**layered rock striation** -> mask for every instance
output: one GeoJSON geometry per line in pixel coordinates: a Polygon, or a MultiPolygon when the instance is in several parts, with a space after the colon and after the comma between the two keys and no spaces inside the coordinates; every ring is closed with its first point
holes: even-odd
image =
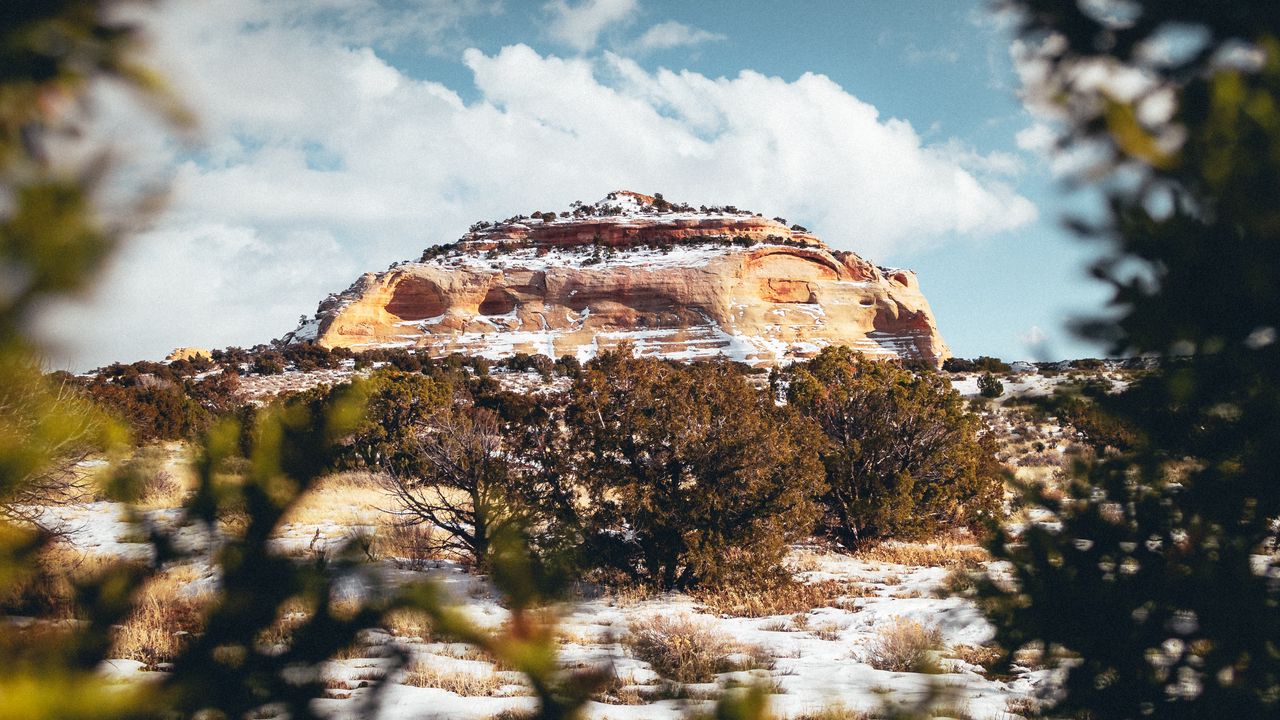
{"type": "Polygon", "coordinates": [[[731,208],[696,208],[670,204],[660,197],[620,191],[593,205],[575,204],[571,211],[520,216],[496,223],[478,223],[457,243],[430,248],[421,259],[362,276],[352,287],[323,301],[316,314],[285,339],[357,350],[384,347],[415,347],[436,357],[455,352],[498,358],[519,352],[587,358],[607,347],[629,340],[639,353],[687,360],[723,355],[758,366],[811,357],[826,345],[847,345],[870,356],[907,358],[937,364],[950,355],[913,272],[878,267],[853,253],[833,250],[802,227],[731,208]]]}

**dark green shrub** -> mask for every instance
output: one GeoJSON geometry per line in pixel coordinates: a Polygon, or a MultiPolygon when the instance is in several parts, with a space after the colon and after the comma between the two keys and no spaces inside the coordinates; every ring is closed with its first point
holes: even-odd
{"type": "Polygon", "coordinates": [[[826,437],[821,456],[826,468],[828,491],[821,496],[826,512],[826,528],[848,548],[885,538],[919,536],[950,525],[975,524],[994,514],[1002,494],[1002,477],[989,440],[980,442],[978,420],[966,412],[961,397],[943,376],[933,373],[916,375],[890,363],[869,361],[845,347],[825,348],[816,358],[791,368],[790,402],[819,426],[826,437]]]}
{"type": "Polygon", "coordinates": [[[338,464],[343,467],[359,467],[397,472],[409,472],[416,463],[413,435],[429,417],[452,400],[453,388],[450,384],[418,374],[388,368],[376,371],[369,379],[355,383],[368,397],[367,413],[350,437],[344,441],[338,464]]]}
{"type": "Polygon", "coordinates": [[[946,359],[943,363],[942,369],[948,372],[968,372],[1007,373],[1011,371],[1011,366],[998,358],[987,356],[980,356],[972,360],[954,357],[946,359]]]}
{"type": "Polygon", "coordinates": [[[140,376],[141,381],[134,384],[111,382],[98,378],[86,384],[85,391],[92,400],[127,424],[135,441],[144,442],[190,438],[206,427],[212,418],[212,414],[189,396],[181,383],[157,379],[152,376],[140,376]]]}
{"type": "Polygon", "coordinates": [[[1003,383],[997,378],[989,372],[980,376],[977,383],[980,395],[985,398],[996,398],[1003,394],[1004,390],[1003,383]]]}
{"type": "Polygon", "coordinates": [[[822,469],[812,443],[818,432],[793,410],[778,407],[726,362],[688,365],[632,357],[626,346],[593,359],[573,386],[565,414],[566,430],[560,467],[566,481],[579,489],[586,500],[575,506],[577,522],[588,548],[585,554],[597,567],[612,569],[635,581],[667,588],[688,587],[743,571],[757,573],[778,565],[788,543],[809,533],[818,514],[812,497],[823,491],[822,469]]]}
{"type": "Polygon", "coordinates": [[[258,354],[252,361],[251,372],[255,374],[266,375],[274,375],[283,373],[285,370],[285,360],[281,354],[273,351],[258,354]]]}
{"type": "Polygon", "coordinates": [[[582,363],[574,355],[564,355],[555,361],[555,368],[557,373],[563,376],[571,378],[576,378],[581,374],[582,368],[582,363]]]}
{"type": "Polygon", "coordinates": [[[298,343],[285,346],[280,353],[284,362],[303,372],[321,369],[334,368],[338,363],[338,358],[328,349],[313,343],[298,343]]]}

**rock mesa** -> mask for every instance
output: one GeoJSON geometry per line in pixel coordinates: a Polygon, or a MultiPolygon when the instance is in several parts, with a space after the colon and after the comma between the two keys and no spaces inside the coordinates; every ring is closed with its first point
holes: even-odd
{"type": "Polygon", "coordinates": [[[518,352],[587,358],[604,348],[629,340],[640,353],[687,360],[722,355],[758,366],[811,357],[826,345],[847,345],[870,356],[914,359],[937,365],[950,355],[913,271],[880,268],[851,252],[835,251],[802,227],[729,207],[698,208],[671,204],[661,197],[619,191],[592,205],[577,203],[567,212],[517,216],[497,223],[478,222],[457,243],[429,248],[418,261],[399,263],[383,273],[367,273],[346,291],[325,299],[314,316],[285,339],[354,349],[413,347],[437,357],[456,352],[499,358],[518,352]]]}

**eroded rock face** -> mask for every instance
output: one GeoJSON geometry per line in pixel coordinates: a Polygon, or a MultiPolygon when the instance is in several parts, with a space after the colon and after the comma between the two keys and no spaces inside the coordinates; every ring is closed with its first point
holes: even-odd
{"type": "Polygon", "coordinates": [[[873,356],[911,358],[937,364],[950,355],[912,271],[879,268],[852,253],[835,251],[801,228],[732,209],[674,207],[639,194],[619,192],[601,202],[552,217],[516,218],[493,225],[481,223],[454,245],[429,250],[420,261],[400,264],[386,272],[362,276],[350,289],[323,302],[316,316],[289,336],[292,341],[313,341],[330,348],[417,347],[437,356],[457,352],[497,358],[520,352],[587,358],[606,347],[629,340],[639,352],[686,360],[721,355],[761,366],[813,356],[824,346],[843,344],[873,356]]]}
{"type": "Polygon", "coordinates": [[[180,347],[175,349],[166,356],[165,360],[170,362],[180,360],[193,360],[197,358],[212,359],[211,351],[203,348],[189,347],[180,347]]]}

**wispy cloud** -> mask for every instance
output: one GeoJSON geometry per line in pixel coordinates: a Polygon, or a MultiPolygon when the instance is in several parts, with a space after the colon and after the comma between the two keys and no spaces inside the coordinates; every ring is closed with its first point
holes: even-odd
{"type": "Polygon", "coordinates": [[[1045,361],[1058,356],[1054,350],[1054,338],[1039,325],[1033,325],[1023,331],[1016,333],[1015,339],[1017,344],[1021,347],[1025,357],[1034,361],[1045,361]]]}
{"type": "Polygon", "coordinates": [[[638,0],[582,0],[573,6],[566,0],[552,0],[543,7],[550,16],[548,33],[552,39],[581,52],[587,51],[597,46],[601,34],[610,26],[632,20],[639,9],[638,0]]]}
{"type": "Polygon", "coordinates": [[[1058,133],[1045,122],[1036,122],[1016,133],[1015,139],[1017,146],[1024,151],[1046,155],[1052,151],[1058,139],[1058,133]]]}
{"type": "Polygon", "coordinates": [[[952,45],[929,48],[922,48],[910,43],[904,50],[904,57],[911,64],[939,63],[956,64],[960,59],[960,49],[956,46],[952,45]]]}
{"type": "Polygon", "coordinates": [[[929,151],[936,156],[976,174],[984,176],[1016,176],[1024,171],[1023,159],[1013,153],[998,151],[982,153],[972,146],[957,139],[952,138],[929,147],[929,151]]]}
{"type": "Polygon", "coordinates": [[[720,41],[726,39],[724,35],[689,26],[675,21],[666,21],[653,26],[648,29],[630,46],[633,50],[641,53],[687,46],[694,46],[709,42],[720,41]]]}
{"type": "Polygon", "coordinates": [[[244,20],[244,27],[252,31],[261,31],[267,28],[305,28],[308,33],[328,36],[329,40],[356,46],[380,48],[399,48],[412,43],[415,49],[432,54],[462,51],[468,43],[465,26],[471,19],[499,14],[503,9],[502,0],[417,0],[407,3],[400,0],[227,0],[223,2],[201,5],[200,15],[236,15],[244,20]]]}

